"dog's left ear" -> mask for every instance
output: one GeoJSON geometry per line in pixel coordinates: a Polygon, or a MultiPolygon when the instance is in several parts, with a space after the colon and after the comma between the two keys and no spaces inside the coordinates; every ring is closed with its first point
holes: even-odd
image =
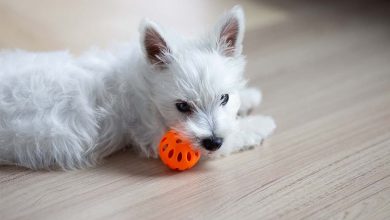
{"type": "Polygon", "coordinates": [[[147,59],[151,64],[163,68],[169,62],[167,56],[170,52],[170,48],[168,46],[166,41],[163,37],[162,32],[158,25],[151,21],[150,20],[144,19],[141,23],[139,28],[142,48],[147,59]]]}
{"type": "Polygon", "coordinates": [[[242,50],[242,43],[244,35],[245,23],[244,13],[242,7],[237,5],[235,6],[221,17],[214,29],[214,37],[216,37],[216,44],[218,50],[222,54],[226,56],[233,57],[241,54],[242,50]]]}

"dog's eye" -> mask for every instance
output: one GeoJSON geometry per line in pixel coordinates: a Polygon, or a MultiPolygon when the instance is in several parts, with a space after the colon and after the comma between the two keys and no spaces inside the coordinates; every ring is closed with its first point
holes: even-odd
{"type": "Polygon", "coordinates": [[[178,102],[177,104],[176,102],[176,107],[178,110],[179,111],[183,113],[191,113],[192,111],[192,109],[190,105],[186,102],[178,102]]]}
{"type": "Polygon", "coordinates": [[[221,101],[222,99],[221,105],[224,105],[222,106],[226,105],[229,100],[229,95],[227,94],[225,94],[221,96],[221,101]]]}

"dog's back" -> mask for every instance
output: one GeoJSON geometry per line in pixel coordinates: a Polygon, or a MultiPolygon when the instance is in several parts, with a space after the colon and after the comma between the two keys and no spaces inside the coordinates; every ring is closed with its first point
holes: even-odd
{"type": "Polygon", "coordinates": [[[0,164],[15,163],[34,168],[46,168],[53,164],[57,164],[62,167],[68,169],[76,167],[86,166],[89,161],[84,158],[84,153],[95,145],[94,141],[97,134],[97,123],[95,115],[95,88],[94,79],[89,72],[77,65],[75,61],[67,52],[33,53],[21,51],[6,51],[0,53],[0,164]]]}

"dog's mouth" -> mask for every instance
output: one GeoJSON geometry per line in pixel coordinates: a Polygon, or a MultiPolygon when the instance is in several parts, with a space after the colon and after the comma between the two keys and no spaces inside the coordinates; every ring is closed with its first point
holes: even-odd
{"type": "Polygon", "coordinates": [[[193,149],[195,150],[199,150],[201,153],[201,155],[205,156],[209,157],[207,156],[212,156],[215,151],[210,151],[204,148],[201,143],[202,143],[201,138],[197,137],[194,137],[190,138],[190,140],[192,144],[193,149]]]}

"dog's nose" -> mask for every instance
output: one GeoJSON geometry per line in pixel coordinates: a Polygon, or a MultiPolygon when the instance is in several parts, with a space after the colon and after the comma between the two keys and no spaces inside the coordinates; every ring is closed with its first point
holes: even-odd
{"type": "Polygon", "coordinates": [[[202,140],[202,145],[205,149],[210,151],[214,151],[218,150],[221,146],[223,142],[223,139],[218,137],[210,137],[202,140]]]}

